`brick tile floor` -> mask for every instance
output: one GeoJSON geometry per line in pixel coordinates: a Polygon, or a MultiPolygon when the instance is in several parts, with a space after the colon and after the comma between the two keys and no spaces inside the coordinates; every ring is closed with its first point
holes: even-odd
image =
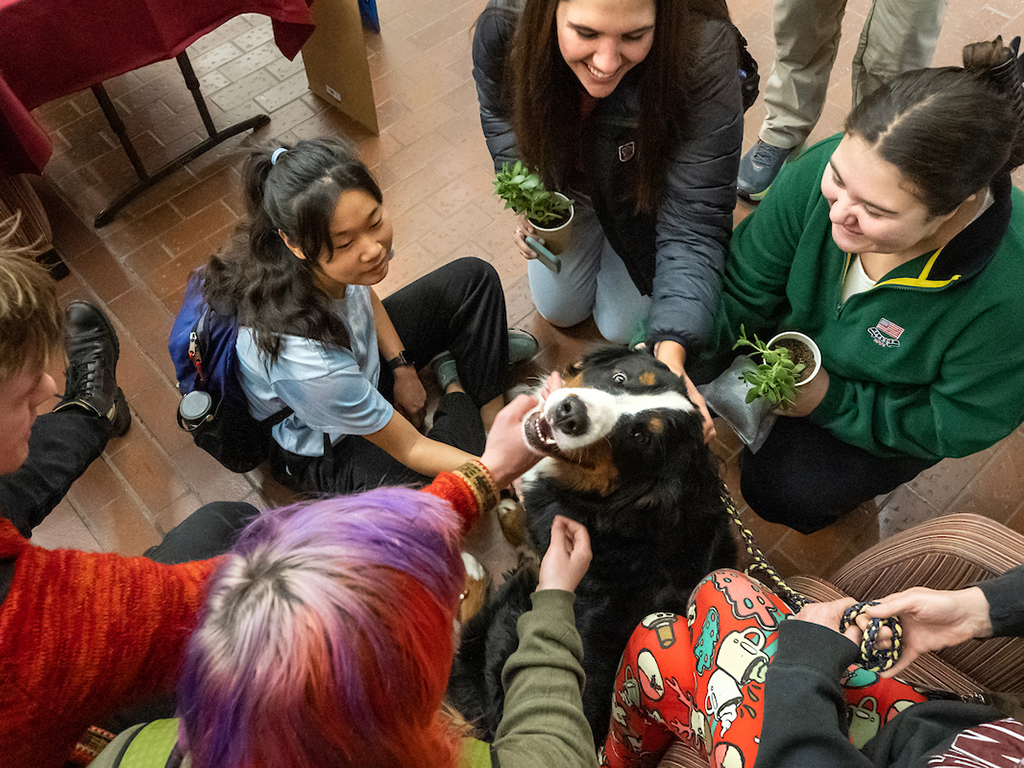
{"type": "MultiPolygon", "coordinates": [[[[254,136],[238,136],[180,170],[134,201],[107,228],[93,229],[93,216],[132,180],[132,169],[88,90],[45,105],[36,112],[54,140],[55,153],[37,187],[51,218],[55,241],[72,272],[60,285],[62,301],[85,297],[107,309],[121,338],[119,377],[136,419],[127,437],[115,439],[34,536],[36,543],[138,554],[201,503],[219,499],[247,500],[262,506],[283,502],[288,494],[259,471],[233,475],[196,448],[174,423],[177,395],[165,341],[189,272],[226,240],[241,213],[240,171],[245,149],[256,142],[287,141],[327,134],[348,134],[378,178],[395,221],[397,257],[381,291],[385,295],[437,265],[466,254],[477,255],[495,264],[506,290],[510,323],[533,331],[543,343],[540,357],[518,373],[525,381],[573,361],[597,335],[591,322],[564,331],[551,327],[533,311],[523,261],[511,244],[513,219],[491,192],[491,164],[480,130],[470,62],[471,26],[484,1],[378,0],[382,32],[365,34],[381,133],[373,135],[308,91],[300,59],[287,62],[273,44],[269,21],[262,16],[240,16],[195,43],[189,51],[215,121],[221,126],[266,110],[272,122],[254,136]]],[[[799,571],[823,575],[876,541],[926,518],[958,511],[976,511],[1024,531],[1024,433],[1019,431],[991,449],[969,458],[946,461],[824,531],[807,536],[761,521],[746,509],[742,515],[783,573],[799,571]]],[[[200,139],[203,127],[172,60],[115,78],[106,84],[146,162],[154,167],[200,139]]],[[[951,2],[934,63],[957,64],[961,45],[1000,33],[1010,37],[1024,27],[1024,7],[1016,0],[951,2]]],[[[849,62],[870,0],[850,0],[827,104],[812,141],[838,131],[850,101],[849,62]]],[[[774,51],[770,0],[731,0],[731,11],[767,77],[774,51]]],[[[740,443],[723,424],[713,448],[723,459],[728,482],[736,489],[740,443]]],[[[499,560],[493,529],[474,533],[473,548],[499,560]]],[[[760,101],[748,111],[745,147],[755,142],[764,109],[760,101]]],[[[735,212],[737,221],[750,211],[741,203],[735,212]]]]}

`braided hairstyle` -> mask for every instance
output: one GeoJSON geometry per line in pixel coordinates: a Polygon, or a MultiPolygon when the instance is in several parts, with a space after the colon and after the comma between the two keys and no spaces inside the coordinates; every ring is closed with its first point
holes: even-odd
{"type": "Polygon", "coordinates": [[[970,196],[1000,179],[1009,184],[1009,173],[1024,162],[1024,94],[1020,85],[1024,76],[1016,54],[1019,38],[1008,47],[1000,39],[968,45],[964,49],[964,67],[929,68],[903,73],[869,95],[847,116],[845,133],[859,136],[876,149],[883,159],[896,166],[915,187],[914,191],[934,217],[952,212],[970,196]]]}

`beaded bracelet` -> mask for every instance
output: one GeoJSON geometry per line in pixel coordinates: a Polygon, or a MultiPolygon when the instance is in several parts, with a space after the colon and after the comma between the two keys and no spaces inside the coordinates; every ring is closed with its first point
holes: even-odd
{"type": "Polygon", "coordinates": [[[490,472],[486,466],[478,460],[472,460],[455,469],[454,473],[463,478],[472,490],[476,498],[480,512],[491,509],[499,503],[499,495],[490,472]]]}

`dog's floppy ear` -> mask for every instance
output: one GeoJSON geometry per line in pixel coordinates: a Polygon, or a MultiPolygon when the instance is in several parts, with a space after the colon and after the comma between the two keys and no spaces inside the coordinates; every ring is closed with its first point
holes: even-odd
{"type": "Polygon", "coordinates": [[[578,386],[582,379],[582,374],[587,362],[586,357],[570,365],[562,374],[562,380],[563,386],[570,387],[578,386]]]}
{"type": "Polygon", "coordinates": [[[616,360],[622,355],[624,350],[622,346],[606,341],[597,341],[590,345],[581,359],[571,365],[565,372],[565,378],[578,376],[585,368],[600,364],[608,360],[616,360]]]}

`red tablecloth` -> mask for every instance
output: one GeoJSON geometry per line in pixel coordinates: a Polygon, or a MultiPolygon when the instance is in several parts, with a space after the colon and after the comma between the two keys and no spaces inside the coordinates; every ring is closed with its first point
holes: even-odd
{"type": "MultiPolygon", "coordinates": [[[[6,99],[0,84],[0,138],[11,132],[18,136],[28,136],[19,113],[47,102],[157,61],[174,57],[201,36],[240,13],[262,13],[272,18],[276,44],[285,56],[292,60],[314,29],[307,0],[0,0],[0,77],[10,89],[6,99]],[[10,106],[10,93],[21,103],[22,111],[10,106]]],[[[8,154],[6,142],[0,145],[0,154],[8,154]]]]}
{"type": "Polygon", "coordinates": [[[52,143],[48,135],[31,114],[17,98],[1,76],[0,79],[0,175],[14,175],[24,173],[40,173],[52,152],[52,143]]]}

